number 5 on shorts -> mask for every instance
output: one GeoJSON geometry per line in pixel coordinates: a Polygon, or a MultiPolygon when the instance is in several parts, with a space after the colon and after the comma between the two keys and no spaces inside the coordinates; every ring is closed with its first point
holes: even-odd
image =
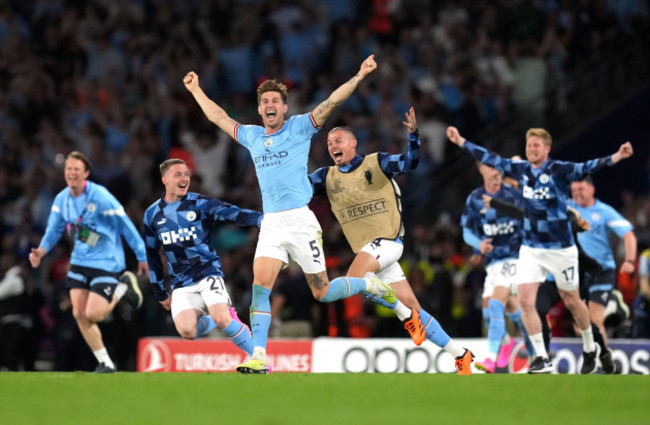
{"type": "Polygon", "coordinates": [[[310,240],[310,247],[313,253],[312,256],[314,259],[318,259],[320,257],[321,253],[321,251],[318,243],[316,240],[312,240],[311,242],[310,240]]]}

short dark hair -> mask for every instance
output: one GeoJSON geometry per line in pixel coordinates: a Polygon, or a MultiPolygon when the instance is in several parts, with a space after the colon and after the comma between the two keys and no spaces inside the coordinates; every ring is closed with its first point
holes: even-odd
{"type": "Polygon", "coordinates": [[[162,162],[159,167],[160,168],[161,176],[165,176],[164,175],[170,167],[177,164],[181,164],[186,165],[186,163],[184,160],[177,158],[171,158],[162,162]]]}
{"type": "Polygon", "coordinates": [[[75,151],[70,152],[66,158],[66,163],[68,159],[76,159],[81,161],[84,165],[85,171],[90,171],[91,165],[91,164],[88,158],[84,154],[80,152],[75,150],[75,151]]]}
{"type": "Polygon", "coordinates": [[[273,79],[263,81],[260,85],[257,90],[257,95],[258,105],[260,104],[262,95],[267,92],[279,92],[285,105],[287,102],[287,96],[288,90],[286,85],[273,79]]]}
{"type": "Polygon", "coordinates": [[[580,181],[584,182],[593,186],[595,186],[592,178],[591,175],[586,175],[581,178],[575,181],[580,181]]]}

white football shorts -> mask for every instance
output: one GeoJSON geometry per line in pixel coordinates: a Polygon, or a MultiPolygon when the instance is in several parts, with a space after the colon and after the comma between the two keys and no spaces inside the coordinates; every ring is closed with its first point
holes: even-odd
{"type": "Polygon", "coordinates": [[[516,286],[519,282],[518,275],[518,259],[510,259],[508,260],[495,262],[490,264],[486,268],[486,276],[482,296],[484,298],[488,298],[492,296],[494,289],[498,286],[510,288],[511,295],[516,293],[516,286]]]}
{"type": "Polygon", "coordinates": [[[405,275],[399,263],[404,248],[403,244],[392,240],[384,239],[377,239],[367,244],[361,248],[360,252],[366,252],[375,258],[380,263],[380,269],[376,274],[379,280],[388,284],[401,281],[406,279],[405,275]]]}
{"type": "Polygon", "coordinates": [[[209,314],[207,308],[212,305],[223,303],[230,305],[231,301],[226,287],[223,278],[218,276],[208,276],[197,283],[193,285],[181,288],[174,289],[172,293],[171,311],[173,319],[182,311],[192,309],[200,311],[204,314],[209,314]]]}
{"type": "Polygon", "coordinates": [[[557,287],[561,290],[568,291],[577,290],[579,287],[578,264],[578,251],[575,245],[566,248],[554,249],[535,248],[522,245],[520,249],[518,268],[519,266],[519,275],[518,280],[520,283],[541,283],[545,281],[546,277],[549,272],[555,277],[557,287]]]}
{"type": "Polygon", "coordinates": [[[313,212],[306,206],[300,208],[265,214],[261,224],[257,247],[254,258],[267,257],[281,260],[287,266],[289,262],[289,257],[300,266],[304,273],[315,274],[326,270],[325,259],[322,243],[322,230],[313,212]]]}

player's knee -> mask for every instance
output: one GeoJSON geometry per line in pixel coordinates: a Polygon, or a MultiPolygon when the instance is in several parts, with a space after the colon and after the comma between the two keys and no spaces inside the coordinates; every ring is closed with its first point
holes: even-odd
{"type": "Polygon", "coordinates": [[[571,296],[564,296],[563,295],[562,300],[568,310],[573,311],[573,309],[579,307],[578,304],[583,302],[581,300],[571,296]]]}
{"type": "Polygon", "coordinates": [[[529,310],[536,309],[536,305],[537,303],[535,297],[520,297],[519,303],[522,309],[527,310],[529,310]]]}
{"type": "Polygon", "coordinates": [[[232,320],[232,319],[228,311],[225,312],[221,312],[216,315],[216,318],[214,317],[217,327],[223,330],[224,329],[229,326],[232,320]]]}
{"type": "Polygon", "coordinates": [[[197,330],[196,331],[196,327],[177,327],[177,330],[180,336],[185,339],[191,340],[195,339],[197,330]]]}
{"type": "Polygon", "coordinates": [[[84,309],[73,308],[73,316],[78,323],[85,323],[89,322],[89,320],[84,309]]]}
{"type": "Polygon", "coordinates": [[[327,288],[323,288],[326,290],[320,289],[312,288],[312,294],[315,299],[320,302],[328,302],[328,301],[324,299],[327,293],[327,288]]]}
{"type": "Polygon", "coordinates": [[[103,321],[107,314],[105,312],[98,310],[90,310],[85,312],[87,313],[85,314],[87,318],[90,322],[97,323],[103,321]]]}

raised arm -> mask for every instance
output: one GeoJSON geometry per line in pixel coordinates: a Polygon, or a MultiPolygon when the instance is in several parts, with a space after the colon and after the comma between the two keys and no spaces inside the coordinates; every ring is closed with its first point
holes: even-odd
{"type": "Polygon", "coordinates": [[[362,64],[358,73],[348,81],[335,90],[329,97],[329,98],[320,104],[312,111],[312,115],[316,124],[321,127],[334,110],[350,97],[360,82],[363,79],[377,68],[377,64],[374,59],[374,55],[370,55],[362,64]]]}
{"type": "Polygon", "coordinates": [[[631,143],[628,141],[620,146],[618,151],[612,155],[611,159],[612,163],[616,164],[618,162],[624,159],[631,157],[633,154],[633,149],[631,143]]]}
{"type": "Polygon", "coordinates": [[[224,109],[223,109],[213,101],[204,93],[199,84],[199,77],[195,72],[191,71],[184,77],[183,82],[187,90],[192,94],[206,116],[209,120],[216,125],[223,131],[227,133],[231,138],[235,139],[234,130],[238,122],[228,116],[224,109]]]}
{"type": "Polygon", "coordinates": [[[416,119],[415,112],[413,107],[411,107],[408,112],[405,113],[405,119],[406,120],[401,123],[406,127],[409,134],[413,134],[417,132],[418,132],[417,120],[416,119]]]}
{"type": "Polygon", "coordinates": [[[460,147],[463,147],[465,143],[466,139],[460,135],[460,134],[457,128],[453,126],[449,126],[447,129],[447,136],[451,142],[455,144],[460,147]]]}
{"type": "Polygon", "coordinates": [[[405,115],[406,120],[401,123],[407,128],[408,134],[408,144],[406,154],[397,154],[393,155],[385,153],[380,153],[379,157],[381,169],[387,177],[392,178],[396,176],[407,172],[416,168],[419,162],[419,157],[420,141],[415,113],[414,109],[412,106],[405,115]]]}
{"type": "Polygon", "coordinates": [[[456,127],[450,126],[447,129],[447,136],[451,142],[469,153],[478,161],[482,163],[498,170],[508,177],[519,179],[520,174],[525,170],[526,161],[515,161],[509,158],[504,158],[499,155],[469,141],[461,135],[456,127]]]}

